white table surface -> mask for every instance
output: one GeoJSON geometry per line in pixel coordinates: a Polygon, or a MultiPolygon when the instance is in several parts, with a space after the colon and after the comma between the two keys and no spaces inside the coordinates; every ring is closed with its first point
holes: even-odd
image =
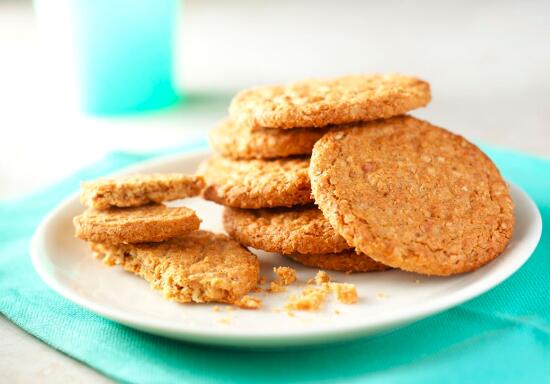
{"type": "MultiPolygon", "coordinates": [[[[42,63],[32,9],[28,2],[8,1],[0,3],[0,178],[0,199],[18,197],[55,182],[115,149],[138,151],[173,147],[203,137],[212,124],[225,114],[228,100],[235,90],[255,84],[345,73],[376,72],[400,72],[418,75],[432,82],[433,104],[415,114],[474,140],[500,145],[543,156],[550,156],[550,24],[547,17],[550,7],[549,2],[454,2],[369,2],[361,5],[354,2],[273,2],[190,0],[185,3],[179,43],[179,83],[191,93],[191,101],[186,105],[138,117],[109,119],[85,117],[64,106],[62,95],[46,85],[48,76],[42,63]]],[[[109,380],[93,370],[50,348],[0,317],[0,382],[105,382],[109,380]]]]}

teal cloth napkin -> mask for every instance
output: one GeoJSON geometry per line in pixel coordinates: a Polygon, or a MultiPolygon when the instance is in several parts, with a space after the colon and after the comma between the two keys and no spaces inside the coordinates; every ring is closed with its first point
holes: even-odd
{"type": "MultiPolygon", "coordinates": [[[[118,381],[142,383],[196,382],[212,383],[331,382],[416,383],[437,382],[481,382],[485,383],[546,382],[550,381],[550,232],[545,227],[539,246],[529,261],[510,279],[478,298],[440,314],[385,334],[341,344],[297,350],[264,351],[215,349],[175,341],[139,332],[100,317],[66,300],[49,289],[38,277],[32,268],[29,256],[29,243],[34,230],[45,214],[70,193],[77,189],[80,180],[94,178],[157,154],[131,154],[117,152],[52,187],[17,201],[0,204],[0,311],[12,322],[53,347],[79,360],[118,381]]],[[[497,164],[505,177],[524,188],[536,202],[542,214],[544,227],[550,223],[550,161],[497,149],[484,148],[497,164]]]]}

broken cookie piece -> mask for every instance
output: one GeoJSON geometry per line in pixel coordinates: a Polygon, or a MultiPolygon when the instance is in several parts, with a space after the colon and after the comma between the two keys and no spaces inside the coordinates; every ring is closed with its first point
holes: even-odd
{"type": "Polygon", "coordinates": [[[259,262],[256,256],[227,236],[206,231],[197,231],[159,243],[123,244],[118,245],[92,244],[93,251],[109,265],[115,264],[142,277],[150,283],[153,288],[162,291],[166,299],[182,303],[197,302],[217,302],[234,304],[242,299],[244,295],[254,288],[259,278],[259,262]]]}

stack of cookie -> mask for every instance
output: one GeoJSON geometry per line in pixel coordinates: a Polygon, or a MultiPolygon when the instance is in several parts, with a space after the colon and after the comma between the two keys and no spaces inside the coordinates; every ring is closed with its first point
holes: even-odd
{"type": "Polygon", "coordinates": [[[161,203],[173,200],[199,195],[204,185],[202,177],[177,174],[138,175],[117,179],[105,179],[82,184],[81,202],[88,207],[84,213],[74,218],[76,236],[91,243],[94,253],[108,265],[119,265],[149,281],[152,287],[162,291],[167,299],[179,302],[208,302],[239,303],[247,292],[254,288],[259,278],[259,262],[256,256],[227,236],[199,230],[200,220],[191,209],[184,207],[168,207],[161,203]]]}
{"type": "Polygon", "coordinates": [[[366,271],[396,268],[431,275],[448,275],[472,270],[488,262],[501,253],[511,237],[513,222],[512,204],[507,187],[493,163],[476,147],[461,137],[404,113],[429,104],[431,97],[428,83],[412,77],[397,75],[363,75],[324,80],[308,80],[285,85],[257,87],[237,94],[230,105],[230,116],[210,133],[210,143],[217,153],[205,162],[199,170],[206,182],[204,198],[226,206],[224,213],[225,230],[243,245],[286,255],[303,264],[319,268],[346,271],[366,271]]]}

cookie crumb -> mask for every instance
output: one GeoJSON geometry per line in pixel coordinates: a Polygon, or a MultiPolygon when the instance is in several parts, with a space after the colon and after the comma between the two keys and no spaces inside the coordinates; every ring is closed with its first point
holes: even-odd
{"type": "Polygon", "coordinates": [[[386,299],[388,297],[384,292],[380,292],[378,293],[377,294],[377,298],[381,300],[386,299]]]}
{"type": "Polygon", "coordinates": [[[288,301],[284,307],[288,310],[295,310],[312,311],[319,310],[323,305],[325,301],[327,295],[329,291],[326,287],[315,287],[309,286],[304,289],[301,295],[291,295],[288,301]]]}
{"type": "Polygon", "coordinates": [[[261,308],[262,302],[260,299],[248,295],[244,295],[240,300],[235,303],[239,308],[244,309],[256,310],[261,308]]]}
{"type": "Polygon", "coordinates": [[[286,291],[285,286],[291,284],[297,280],[297,275],[296,270],[290,267],[281,266],[279,267],[274,267],[273,270],[276,275],[275,280],[270,283],[270,287],[268,289],[269,292],[274,293],[282,292],[286,291]]]}
{"type": "Polygon", "coordinates": [[[335,292],[337,299],[341,302],[345,304],[354,304],[358,302],[358,296],[356,288],[354,284],[344,283],[331,283],[331,289],[335,292]]]}
{"type": "Polygon", "coordinates": [[[218,322],[222,324],[230,324],[231,322],[231,318],[227,317],[223,317],[219,319],[218,318],[218,322]]]}
{"type": "Polygon", "coordinates": [[[277,293],[286,291],[286,288],[277,281],[272,281],[268,290],[271,293],[277,293]]]}
{"type": "Polygon", "coordinates": [[[214,312],[220,312],[221,308],[220,307],[216,305],[217,306],[215,306],[212,308],[214,312]]]}
{"type": "Polygon", "coordinates": [[[316,275],[315,278],[315,282],[320,285],[324,283],[328,283],[332,280],[331,279],[328,273],[324,271],[320,270],[319,270],[316,275]]]}
{"type": "Polygon", "coordinates": [[[334,137],[336,140],[340,140],[344,137],[344,133],[340,131],[341,132],[337,132],[334,136],[334,137]]]}
{"type": "Polygon", "coordinates": [[[418,278],[416,281],[415,279],[415,284],[421,284],[421,282],[418,278]]]}
{"type": "Polygon", "coordinates": [[[291,284],[296,281],[297,277],[296,270],[290,267],[281,266],[279,267],[274,267],[273,270],[277,277],[277,280],[283,285],[287,285],[291,284]]]}
{"type": "Polygon", "coordinates": [[[287,316],[291,317],[295,317],[294,311],[293,313],[291,310],[287,310],[286,312],[287,316]]]}
{"type": "Polygon", "coordinates": [[[338,310],[336,310],[333,312],[337,315],[340,315],[342,313],[338,310]]]}

